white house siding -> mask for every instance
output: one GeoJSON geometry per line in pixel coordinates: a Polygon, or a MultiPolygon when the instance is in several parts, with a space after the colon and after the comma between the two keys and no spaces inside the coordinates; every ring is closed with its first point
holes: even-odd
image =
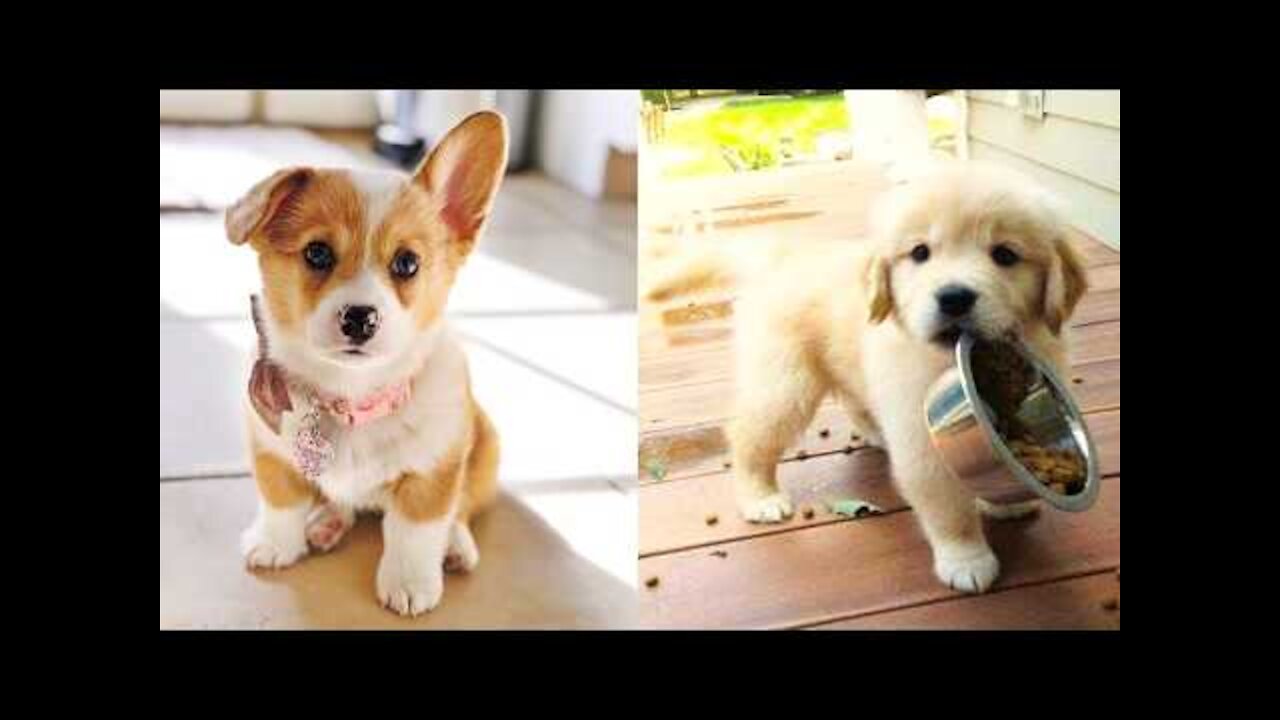
{"type": "Polygon", "coordinates": [[[1010,91],[968,91],[967,131],[971,158],[1002,163],[1025,172],[1059,195],[1070,207],[1073,221],[1081,228],[1118,250],[1120,246],[1120,91],[1045,90],[1045,115],[1041,120],[1025,116],[1010,91]]]}

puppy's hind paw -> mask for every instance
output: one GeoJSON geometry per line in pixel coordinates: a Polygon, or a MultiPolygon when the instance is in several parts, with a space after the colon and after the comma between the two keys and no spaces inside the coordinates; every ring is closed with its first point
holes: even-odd
{"type": "Polygon", "coordinates": [[[306,537],[310,546],[319,552],[326,552],[334,548],[354,524],[354,514],[351,510],[326,503],[313,512],[308,519],[306,529],[306,537]]]}
{"type": "Polygon", "coordinates": [[[468,573],[475,569],[479,561],[479,551],[474,539],[468,527],[462,523],[455,523],[451,531],[450,542],[443,563],[444,571],[454,573],[468,573]]]}
{"type": "Polygon", "coordinates": [[[996,520],[1009,520],[1025,518],[1037,514],[1041,508],[1038,500],[1032,500],[1018,503],[1004,504],[991,503],[979,498],[976,502],[979,509],[983,516],[996,520]]]}

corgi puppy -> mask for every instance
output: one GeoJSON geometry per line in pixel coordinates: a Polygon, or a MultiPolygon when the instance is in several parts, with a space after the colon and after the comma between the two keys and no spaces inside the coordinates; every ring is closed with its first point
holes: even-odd
{"type": "Polygon", "coordinates": [[[507,129],[502,115],[482,111],[463,120],[441,140],[410,177],[394,172],[293,167],[261,180],[226,212],[226,227],[230,241],[256,250],[262,278],[261,296],[252,299],[260,346],[246,398],[249,444],[259,503],[256,517],[240,539],[248,568],[283,568],[312,552],[332,549],[353,524],[357,510],[381,511],[384,548],[376,574],[376,595],[383,606],[410,617],[434,609],[442,598],[445,571],[471,571],[480,557],[468,520],[496,496],[499,436],[471,393],[466,356],[443,316],[454,278],[480,236],[507,165],[507,129]]]}

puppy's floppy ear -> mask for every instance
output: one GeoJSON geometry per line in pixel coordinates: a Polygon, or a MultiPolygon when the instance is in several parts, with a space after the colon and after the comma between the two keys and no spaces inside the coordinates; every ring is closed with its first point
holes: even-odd
{"type": "Polygon", "coordinates": [[[442,218],[464,251],[469,250],[488,216],[492,202],[507,166],[507,127],[504,117],[496,112],[482,111],[467,117],[445,136],[414,173],[414,181],[442,202],[442,218]]]}
{"type": "Polygon", "coordinates": [[[1043,309],[1045,321],[1050,329],[1055,335],[1059,333],[1062,325],[1072,314],[1077,304],[1088,288],[1087,273],[1084,264],[1065,236],[1060,235],[1054,239],[1054,248],[1045,280],[1043,309]]]}
{"type": "Polygon", "coordinates": [[[280,212],[287,212],[300,193],[312,180],[315,172],[308,168],[293,167],[278,171],[255,185],[226,211],[225,222],[228,237],[233,244],[244,244],[280,212]]]}
{"type": "Polygon", "coordinates": [[[894,310],[894,303],[891,282],[891,262],[882,255],[877,255],[871,259],[867,267],[867,285],[869,289],[870,307],[869,319],[872,324],[878,324],[888,317],[894,310]]]}

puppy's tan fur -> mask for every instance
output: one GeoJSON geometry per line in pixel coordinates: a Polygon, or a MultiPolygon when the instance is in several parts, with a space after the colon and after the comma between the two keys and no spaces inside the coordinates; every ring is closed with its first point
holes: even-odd
{"type": "Polygon", "coordinates": [[[1052,200],[1025,178],[1001,169],[974,164],[946,166],[893,191],[881,202],[868,241],[804,243],[785,240],[754,244],[749,252],[707,247],[692,250],[647,288],[648,297],[657,299],[738,280],[741,294],[735,310],[735,414],[728,428],[737,498],[745,518],[755,522],[779,522],[792,515],[791,503],[776,481],[776,465],[783,450],[809,422],[819,402],[829,393],[837,397],[862,436],[888,450],[896,485],[913,508],[934,551],[936,571],[942,581],[964,591],[984,591],[998,575],[998,563],[985,540],[975,496],[943,466],[929,440],[923,419],[923,396],[929,386],[952,362],[952,352],[934,339],[938,321],[936,292],[948,284],[961,283],[980,293],[972,315],[976,330],[990,336],[1017,335],[1065,372],[1068,357],[1063,327],[1086,288],[1085,268],[1067,241],[1067,226],[1052,200]],[[1010,268],[996,265],[990,251],[999,243],[1015,251],[1022,259],[1010,268]],[[913,247],[923,243],[930,248],[930,259],[920,264],[909,258],[913,247]]]}
{"type": "Polygon", "coordinates": [[[472,401],[473,430],[459,439],[431,472],[406,473],[391,486],[392,501],[398,511],[411,520],[421,522],[440,518],[456,507],[457,522],[465,524],[473,513],[482,509],[492,501],[497,492],[496,475],[498,452],[498,440],[496,432],[485,413],[472,401]]]}

